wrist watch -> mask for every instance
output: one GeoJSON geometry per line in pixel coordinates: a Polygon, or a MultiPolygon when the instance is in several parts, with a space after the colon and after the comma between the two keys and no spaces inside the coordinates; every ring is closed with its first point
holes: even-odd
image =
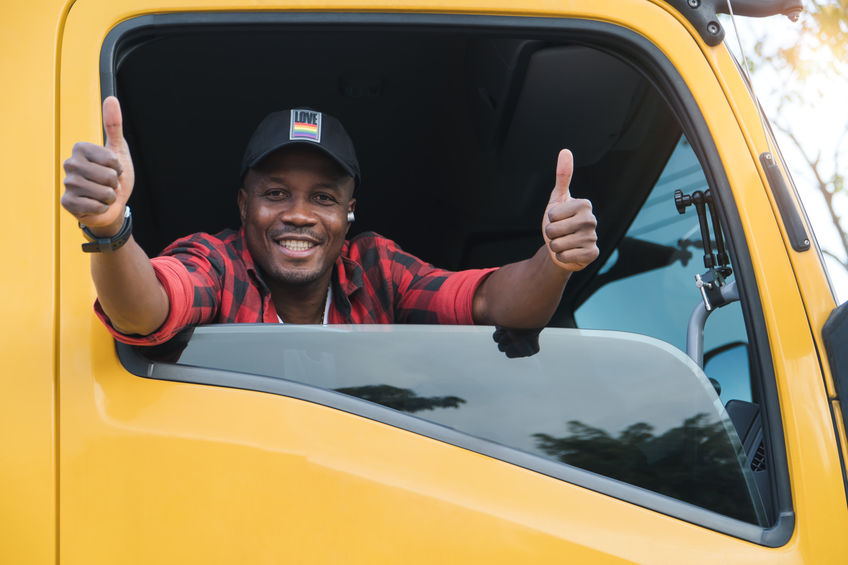
{"type": "Polygon", "coordinates": [[[129,206],[125,206],[122,228],[113,237],[99,238],[92,233],[87,227],[80,222],[79,225],[88,243],[82,244],[82,250],[87,253],[106,252],[111,252],[115,251],[124,245],[129,239],[132,232],[132,218],[129,206]]]}

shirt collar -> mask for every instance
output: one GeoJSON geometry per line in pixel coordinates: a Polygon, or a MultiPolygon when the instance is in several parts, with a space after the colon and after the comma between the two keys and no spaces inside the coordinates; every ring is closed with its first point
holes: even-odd
{"type": "Polygon", "coordinates": [[[333,304],[347,322],[351,322],[352,305],[350,297],[363,286],[363,269],[359,264],[348,256],[350,241],[345,241],[342,251],[335,263],[331,285],[333,293],[333,304]]]}
{"type": "Polygon", "coordinates": [[[270,291],[257,268],[246,244],[244,226],[239,228],[238,236],[233,244],[248,273],[256,282],[265,294],[269,293],[270,291]]]}
{"type": "Polygon", "coordinates": [[[346,240],[340,254],[335,263],[334,273],[339,285],[340,290],[344,293],[345,296],[350,296],[363,286],[363,270],[360,264],[349,257],[350,242],[346,240]]]}

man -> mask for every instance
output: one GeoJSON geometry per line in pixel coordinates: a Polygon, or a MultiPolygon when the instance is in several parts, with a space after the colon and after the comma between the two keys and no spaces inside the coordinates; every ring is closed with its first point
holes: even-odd
{"type": "Polygon", "coordinates": [[[495,269],[448,272],[433,267],[400,250],[392,241],[365,233],[350,241],[345,240],[355,209],[354,189],[359,182],[359,169],[352,142],[338,120],[310,109],[271,113],[258,127],[246,149],[238,198],[242,229],[213,235],[199,233],[177,241],[152,261],[131,237],[131,215],[126,204],[133,189],[134,169],[122,130],[122,116],[117,99],[109,96],[102,105],[106,144],[78,143],[64,165],[66,176],[62,205],[77,218],[89,242],[82,247],[91,253],[91,269],[98,296],[96,311],[115,337],[128,343],[152,345],[166,341],[185,326],[216,322],[353,323],[476,323],[518,328],[540,328],[550,320],[571,273],[582,269],[598,257],[594,218],[589,201],[571,198],[568,190],[574,163],[570,151],[562,150],[557,163],[556,182],[541,224],[545,243],[532,258],[495,269]]]}

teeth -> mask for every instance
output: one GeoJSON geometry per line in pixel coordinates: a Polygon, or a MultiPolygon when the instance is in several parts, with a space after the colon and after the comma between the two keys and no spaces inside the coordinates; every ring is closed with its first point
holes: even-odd
{"type": "Polygon", "coordinates": [[[282,246],[290,250],[299,251],[305,251],[313,247],[315,245],[311,242],[298,240],[283,240],[278,243],[282,246]]]}

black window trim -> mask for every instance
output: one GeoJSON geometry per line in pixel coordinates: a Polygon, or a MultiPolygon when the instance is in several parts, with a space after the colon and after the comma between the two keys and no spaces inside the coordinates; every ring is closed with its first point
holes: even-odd
{"type": "Polygon", "coordinates": [[[657,89],[669,105],[702,164],[707,181],[717,196],[720,219],[724,222],[726,240],[733,255],[754,364],[761,381],[762,406],[776,508],[776,521],[769,529],[746,523],[672,498],[478,438],[394,410],[331,391],[269,377],[149,361],[128,345],[117,343],[118,358],[131,373],[146,378],[259,391],[290,397],[338,409],[480,453],[729,535],[769,547],[780,547],[789,541],[794,530],[795,517],[792,505],[788,468],[778,396],[764,316],[742,224],[722,162],[701,111],[682,77],[661,51],[646,38],[630,30],[605,22],[557,18],[433,14],[264,12],[187,12],[138,16],[120,23],[109,32],[101,48],[100,69],[102,98],[116,93],[117,56],[160,33],[221,29],[232,30],[234,25],[278,29],[290,26],[320,30],[355,26],[357,30],[399,25],[423,31],[457,29],[467,32],[520,32],[562,41],[562,34],[567,32],[569,42],[589,45],[625,60],[642,73],[657,89]]]}

